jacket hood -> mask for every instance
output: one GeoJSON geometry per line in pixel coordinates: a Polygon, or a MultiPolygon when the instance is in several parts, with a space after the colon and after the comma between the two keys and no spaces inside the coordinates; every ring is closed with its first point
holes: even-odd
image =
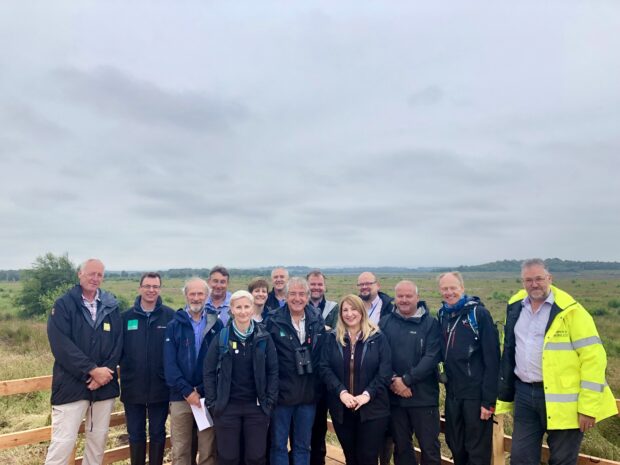
{"type": "Polygon", "coordinates": [[[421,314],[417,316],[406,317],[400,314],[396,306],[393,313],[394,317],[402,320],[419,324],[423,318],[430,314],[425,301],[419,301],[417,306],[418,310],[422,310],[421,314]]]}
{"type": "Polygon", "coordinates": [[[475,306],[480,305],[484,306],[480,298],[476,296],[469,296],[465,295],[465,300],[461,307],[459,304],[459,308],[449,308],[444,301],[442,306],[439,311],[440,315],[450,316],[467,314],[471,308],[475,306]]]}

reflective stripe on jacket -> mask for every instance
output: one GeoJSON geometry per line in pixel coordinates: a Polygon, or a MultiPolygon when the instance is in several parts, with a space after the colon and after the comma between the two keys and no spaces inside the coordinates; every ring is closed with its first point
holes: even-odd
{"type": "MultiPolygon", "coordinates": [[[[551,313],[552,322],[548,323],[544,341],[542,366],[548,429],[571,429],[578,428],[578,413],[596,418],[597,422],[614,415],[618,413],[615,399],[605,379],[606,355],[592,317],[575,299],[565,292],[553,286],[551,286],[555,301],[551,313]]],[[[522,300],[527,296],[525,290],[521,290],[510,299],[508,306],[506,334],[506,342],[514,339],[514,323],[509,325],[510,312],[520,310],[522,300]]],[[[514,348],[505,348],[502,360],[502,375],[506,373],[505,368],[514,371],[514,348]]],[[[500,377],[500,395],[501,401],[498,405],[497,413],[505,413],[510,407],[509,403],[514,399],[502,397],[502,377],[500,377]]]]}

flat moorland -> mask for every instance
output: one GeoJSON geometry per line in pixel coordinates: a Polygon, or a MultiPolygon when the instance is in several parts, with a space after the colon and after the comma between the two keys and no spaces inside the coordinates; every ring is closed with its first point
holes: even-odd
{"type": "MultiPolygon", "coordinates": [[[[13,301],[20,291],[20,283],[0,282],[0,380],[16,379],[50,374],[53,361],[45,332],[45,318],[22,320],[13,301]]],[[[584,272],[580,273],[562,273],[554,275],[554,283],[580,301],[593,316],[607,352],[608,360],[607,380],[617,398],[620,398],[620,338],[615,337],[620,333],[620,272],[584,272]]],[[[50,425],[49,391],[0,398],[0,434],[50,425]]],[[[465,274],[466,293],[480,297],[492,314],[501,332],[507,299],[522,287],[517,274],[478,272],[465,274]]],[[[616,417],[602,423],[587,434],[581,452],[620,461],[620,418],[616,417]]],[[[431,312],[435,314],[441,303],[434,274],[418,273],[411,275],[391,275],[379,276],[381,289],[392,296],[395,283],[402,279],[413,279],[418,286],[421,297],[426,301],[431,312]]],[[[0,463],[12,463],[19,465],[42,463],[46,446],[42,444],[38,446],[22,447],[0,452],[0,463]]],[[[105,281],[103,287],[117,295],[123,306],[131,305],[137,292],[138,281],[129,279],[110,279],[105,281]]],[[[328,298],[336,300],[349,293],[356,293],[356,276],[346,275],[332,275],[327,278],[328,298]]],[[[182,280],[172,279],[163,282],[162,297],[167,305],[177,309],[183,305],[182,280]]],[[[112,429],[109,447],[113,447],[126,441],[124,426],[112,429]]],[[[245,289],[252,276],[232,276],[229,290],[245,289]]],[[[506,418],[506,432],[511,432],[510,418],[506,418]]],[[[123,409],[119,403],[117,410],[123,409]]]]}

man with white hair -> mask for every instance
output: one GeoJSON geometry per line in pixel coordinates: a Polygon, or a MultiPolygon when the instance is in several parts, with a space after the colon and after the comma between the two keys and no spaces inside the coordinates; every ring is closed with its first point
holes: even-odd
{"type": "Polygon", "coordinates": [[[316,384],[318,373],[319,339],[325,330],[323,318],[308,306],[310,291],[307,280],[296,277],[289,280],[286,287],[286,304],[271,315],[267,322],[266,327],[274,342],[278,354],[279,376],[279,390],[278,403],[272,415],[270,465],[288,465],[287,444],[292,424],[293,432],[291,440],[293,464],[298,465],[310,465],[311,436],[317,398],[316,384]]]}
{"type": "MultiPolygon", "coordinates": [[[[172,452],[174,465],[188,465],[192,464],[191,450],[194,421],[191,406],[201,407],[200,399],[204,397],[203,363],[209,345],[216,337],[223,325],[216,314],[205,310],[205,305],[209,292],[207,282],[199,278],[192,278],[186,282],[183,289],[186,300],[186,306],[176,312],[174,319],[167,325],[164,346],[164,368],[166,381],[170,389],[170,409],[172,452]]],[[[198,465],[215,465],[216,449],[213,427],[198,432],[198,465]]]]}
{"type": "Polygon", "coordinates": [[[119,396],[119,386],[116,368],[122,352],[122,325],[117,301],[112,294],[100,289],[104,276],[104,265],[99,259],[88,259],[80,267],[78,273],[79,283],[57,300],[49,315],[47,329],[50,346],[54,357],[51,401],[52,407],[52,436],[45,463],[47,465],[67,464],[73,451],[82,419],[86,416],[88,426],[85,435],[84,463],[90,465],[102,463],[108,432],[110,415],[113,409],[115,397],[119,396]]]}

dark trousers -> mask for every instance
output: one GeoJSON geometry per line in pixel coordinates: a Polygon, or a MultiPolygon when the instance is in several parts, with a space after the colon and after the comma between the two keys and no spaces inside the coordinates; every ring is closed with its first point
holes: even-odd
{"type": "Polygon", "coordinates": [[[146,420],[148,416],[149,437],[151,442],[156,443],[164,443],[166,436],[165,425],[168,414],[169,406],[168,401],[160,403],[142,404],[137,404],[125,403],[124,405],[129,441],[132,443],[139,443],[146,442],[146,420]]]}
{"type": "Polygon", "coordinates": [[[312,430],[311,443],[310,465],[325,465],[326,449],[326,444],[325,439],[327,431],[327,412],[328,410],[326,397],[322,395],[316,406],[315,418],[312,430]]]}
{"type": "Polygon", "coordinates": [[[448,393],[445,402],[445,433],[446,441],[453,455],[455,465],[490,465],[492,454],[492,441],[493,423],[492,419],[486,420],[480,420],[480,414],[481,404],[480,400],[464,399],[456,399],[448,393]]]}
{"type": "Polygon", "coordinates": [[[333,422],[334,428],[344,453],[346,461],[346,465],[377,465],[379,454],[385,440],[385,433],[388,427],[389,417],[387,417],[361,422],[359,412],[355,412],[345,409],[342,423],[333,422]]]}
{"type": "Polygon", "coordinates": [[[543,387],[524,383],[517,379],[515,395],[514,423],[511,452],[511,465],[539,465],[541,458],[541,446],[544,433],[547,432],[547,441],[550,451],[549,465],[572,465],[576,463],[583,435],[579,429],[557,430],[547,430],[546,409],[543,387]]]}
{"type": "Polygon", "coordinates": [[[217,450],[217,465],[237,465],[243,460],[244,465],[265,465],[267,451],[266,446],[269,418],[255,402],[237,403],[233,401],[227,405],[223,413],[213,417],[216,436],[217,450]],[[243,450],[244,457],[240,457],[243,450]]]}
{"type": "Polygon", "coordinates": [[[438,438],[440,430],[439,412],[438,407],[407,407],[393,406],[391,410],[391,430],[395,448],[395,465],[418,465],[413,446],[413,434],[417,437],[421,450],[421,461],[423,465],[441,465],[440,443],[438,438]]]}

